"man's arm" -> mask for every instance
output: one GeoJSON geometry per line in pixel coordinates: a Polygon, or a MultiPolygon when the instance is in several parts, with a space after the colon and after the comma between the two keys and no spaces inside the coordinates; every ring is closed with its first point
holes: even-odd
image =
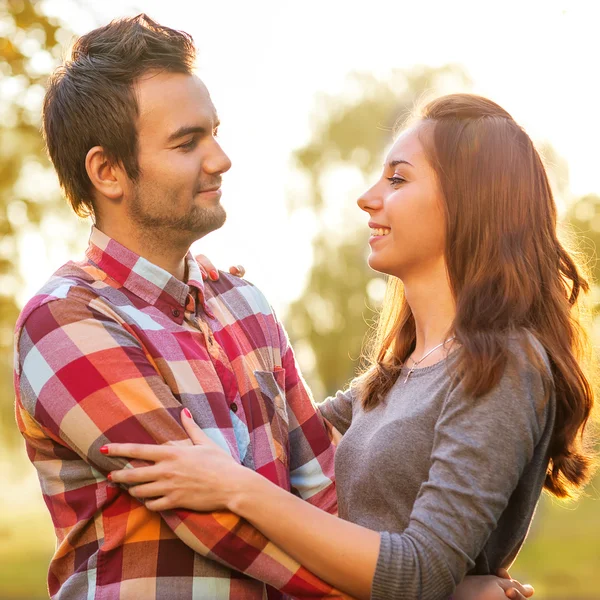
{"type": "MultiPolygon", "coordinates": [[[[74,451],[104,477],[112,470],[135,465],[124,460],[107,457],[99,451],[102,446],[110,442],[167,443],[191,444],[178,419],[181,406],[154,366],[152,357],[147,353],[133,331],[100,300],[73,297],[72,289],[68,298],[49,302],[37,308],[26,321],[19,337],[17,374],[22,418],[33,418],[49,436],[74,451]]],[[[305,569],[244,520],[229,512],[197,513],[183,510],[161,512],[165,522],[182,541],[196,552],[299,598],[315,598],[344,597],[340,593],[305,569]]]]}
{"type": "Polygon", "coordinates": [[[337,514],[337,497],[335,487],[334,462],[335,447],[334,440],[340,437],[333,427],[322,417],[313,400],[312,395],[301,373],[285,330],[278,322],[282,366],[285,371],[285,391],[289,417],[290,453],[290,478],[293,493],[317,507],[332,514],[337,514]]]}

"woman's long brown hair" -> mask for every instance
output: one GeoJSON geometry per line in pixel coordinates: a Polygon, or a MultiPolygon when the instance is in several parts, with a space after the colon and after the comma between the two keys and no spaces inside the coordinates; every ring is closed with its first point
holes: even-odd
{"type": "MultiPolygon", "coordinates": [[[[460,345],[456,355],[456,381],[475,400],[498,384],[508,361],[508,336],[517,332],[530,331],[548,353],[552,372],[551,385],[556,396],[556,416],[545,488],[558,497],[570,496],[589,479],[593,456],[584,444],[583,433],[592,410],[594,399],[592,387],[582,368],[588,348],[587,338],[579,320],[579,296],[590,288],[574,260],[558,239],[556,206],[543,163],[530,138],[505,110],[488,99],[468,94],[455,94],[439,98],[426,105],[420,116],[421,139],[427,156],[436,173],[445,203],[446,231],[445,255],[450,285],[456,304],[456,314],[451,330],[460,345]]],[[[368,410],[379,404],[395,382],[404,362],[415,347],[415,323],[400,280],[390,277],[383,308],[373,340],[369,367],[358,382],[363,407],[368,410]]],[[[529,355],[546,380],[548,371],[530,348],[529,355]]]]}

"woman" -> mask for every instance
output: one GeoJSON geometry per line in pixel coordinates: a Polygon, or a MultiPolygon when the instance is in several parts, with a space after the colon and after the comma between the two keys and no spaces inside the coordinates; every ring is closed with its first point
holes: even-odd
{"type": "Polygon", "coordinates": [[[335,586],[358,598],[447,599],[467,574],[487,574],[511,563],[522,545],[542,489],[563,498],[582,486],[590,475],[590,457],[582,446],[582,435],[593,405],[592,389],[581,367],[583,339],[577,320],[577,297],[589,286],[556,236],[556,210],[545,170],[531,140],[506,111],[486,98],[461,94],[442,97],[428,104],[419,118],[394,142],[379,180],[357,202],[370,218],[370,267],[390,276],[370,368],[349,387],[320,406],[321,413],[343,434],[335,459],[340,520],[315,508],[241,466],[208,439],[184,413],[183,422],[196,447],[172,449],[112,444],[109,454],[153,460],[156,465],[112,473],[113,481],[138,485],[129,491],[153,510],[181,507],[197,510],[229,509],[245,518],[306,567],[335,586]]]}

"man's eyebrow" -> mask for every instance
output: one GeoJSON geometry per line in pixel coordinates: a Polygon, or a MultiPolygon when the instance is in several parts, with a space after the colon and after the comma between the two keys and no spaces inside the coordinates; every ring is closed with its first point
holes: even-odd
{"type": "MultiPolygon", "coordinates": [[[[174,141],[187,135],[194,134],[198,134],[203,135],[207,133],[207,128],[199,125],[186,125],[179,128],[169,135],[167,142],[170,143],[174,141]]],[[[214,125],[212,131],[213,131],[219,127],[220,123],[219,119],[214,119],[214,125]]]]}
{"type": "Polygon", "coordinates": [[[405,160],[391,160],[387,165],[388,167],[392,169],[398,165],[403,164],[409,165],[409,166],[413,167],[413,165],[409,162],[405,160]]]}

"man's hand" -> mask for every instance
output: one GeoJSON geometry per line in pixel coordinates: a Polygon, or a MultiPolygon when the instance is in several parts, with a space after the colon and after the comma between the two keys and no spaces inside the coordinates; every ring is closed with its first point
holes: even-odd
{"type": "Polygon", "coordinates": [[[490,575],[486,576],[469,576],[465,578],[457,588],[453,596],[453,600],[506,600],[506,598],[513,600],[524,600],[533,596],[534,592],[533,588],[529,585],[524,585],[515,580],[511,579],[507,569],[500,569],[497,576],[490,575]]]}
{"type": "MultiPolygon", "coordinates": [[[[205,280],[209,279],[216,282],[219,278],[219,274],[218,271],[211,261],[204,254],[200,254],[195,257],[202,273],[203,279],[205,280]]],[[[238,277],[243,277],[245,274],[245,268],[241,265],[236,265],[229,268],[229,273],[238,277]]]]}

